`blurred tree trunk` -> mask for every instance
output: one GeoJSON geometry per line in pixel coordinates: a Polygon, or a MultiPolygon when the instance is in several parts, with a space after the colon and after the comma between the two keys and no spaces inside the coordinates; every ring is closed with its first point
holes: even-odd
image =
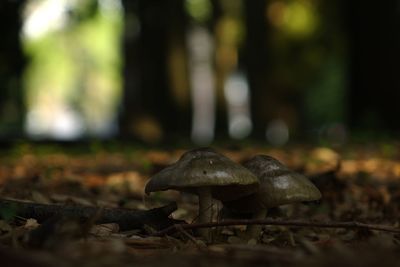
{"type": "Polygon", "coordinates": [[[354,129],[369,130],[378,131],[378,129],[386,129],[398,132],[400,129],[399,119],[400,109],[399,101],[400,97],[400,80],[399,75],[400,63],[400,5],[399,1],[392,0],[382,2],[366,1],[347,1],[348,5],[348,36],[350,43],[350,57],[351,62],[350,67],[350,126],[354,129]]]}
{"type": "Polygon", "coordinates": [[[167,13],[168,19],[168,66],[170,93],[173,99],[172,100],[174,106],[175,118],[173,119],[174,125],[172,130],[179,134],[179,137],[190,135],[191,119],[192,115],[190,97],[190,93],[187,60],[186,39],[188,19],[184,7],[184,0],[169,0],[167,13]]]}
{"type": "Polygon", "coordinates": [[[20,39],[20,33],[22,25],[21,10],[25,1],[4,1],[0,3],[0,30],[1,34],[0,49],[0,138],[14,138],[23,135],[23,121],[25,113],[25,108],[23,102],[23,93],[21,77],[25,64],[25,59],[22,51],[20,39]]]}
{"type": "Polygon", "coordinates": [[[268,114],[265,111],[266,105],[265,101],[269,98],[265,98],[267,87],[268,47],[267,43],[268,31],[265,15],[267,2],[266,0],[253,0],[249,1],[244,1],[245,10],[246,34],[247,40],[244,55],[244,59],[247,70],[251,94],[251,107],[254,137],[265,137],[265,128],[268,114]]]}
{"type": "MultiPolygon", "coordinates": [[[[162,132],[162,136],[168,135],[174,132],[177,127],[179,121],[177,111],[173,101],[169,86],[167,67],[168,37],[168,33],[169,29],[173,24],[174,19],[169,16],[171,11],[180,11],[176,7],[176,3],[172,4],[168,1],[160,0],[123,0],[125,15],[124,50],[124,60],[125,64],[124,69],[124,94],[120,126],[121,136],[130,137],[137,135],[137,131],[142,131],[136,127],[149,127],[150,130],[155,127],[159,127],[162,132]],[[143,120],[148,122],[143,124],[143,120]]],[[[157,139],[163,138],[160,135],[157,139]]]]}

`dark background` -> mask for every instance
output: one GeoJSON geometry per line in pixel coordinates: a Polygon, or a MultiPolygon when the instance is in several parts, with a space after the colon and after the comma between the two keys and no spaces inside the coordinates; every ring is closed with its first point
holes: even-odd
{"type": "MultiPolygon", "coordinates": [[[[118,138],[155,143],[169,141],[190,140],[192,125],[192,114],[187,33],[195,27],[204,28],[214,39],[214,50],[210,65],[215,77],[216,106],[215,139],[229,138],[227,127],[228,121],[226,104],[222,93],[224,82],[230,73],[239,70],[246,74],[250,91],[252,131],[243,138],[266,140],[265,131],[270,122],[278,120],[283,123],[290,133],[289,141],[318,141],[341,145],[351,138],[397,137],[400,129],[399,119],[400,109],[399,49],[400,45],[400,4],[398,0],[376,1],[268,0],[234,1],[240,8],[231,8],[229,1],[207,0],[209,16],[197,17],[187,10],[188,1],[176,0],[126,0],[121,2],[123,26],[118,49],[122,64],[120,69],[122,92],[118,106],[115,110],[117,129],[106,138],[118,138]],[[231,44],[224,44],[223,31],[219,27],[221,20],[227,17],[241,25],[243,38],[231,44]],[[305,26],[296,32],[296,27],[302,20],[291,22],[286,31],[279,16],[301,16],[305,12],[314,16],[310,32],[305,26]],[[224,48],[235,52],[236,61],[220,60],[224,48]],[[177,52],[180,57],[181,65],[171,65],[177,52]],[[174,96],[176,90],[183,92],[181,98],[174,96]],[[134,28],[140,25],[140,31],[134,28]]],[[[23,11],[29,1],[9,1],[0,2],[0,138],[7,141],[32,137],[25,128],[27,110],[24,78],[24,74],[31,59],[24,50],[21,35],[24,20],[23,11]]],[[[69,25],[82,23],[99,14],[99,2],[86,0],[82,7],[68,10],[69,25]]],[[[98,138],[98,134],[85,130],[78,138],[98,138]]],[[[54,136],[44,134],[33,139],[53,139],[54,136]]]]}

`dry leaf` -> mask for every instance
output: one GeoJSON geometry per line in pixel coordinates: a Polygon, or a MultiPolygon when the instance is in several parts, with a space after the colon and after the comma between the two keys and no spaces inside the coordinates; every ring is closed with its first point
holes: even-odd
{"type": "Polygon", "coordinates": [[[30,218],[28,219],[27,219],[24,225],[24,229],[25,228],[29,230],[32,230],[37,228],[40,224],[38,223],[36,219],[30,218]]]}
{"type": "Polygon", "coordinates": [[[116,223],[110,223],[106,224],[103,224],[95,225],[90,229],[89,233],[96,236],[109,236],[113,233],[117,233],[119,230],[119,225],[116,223]]]}

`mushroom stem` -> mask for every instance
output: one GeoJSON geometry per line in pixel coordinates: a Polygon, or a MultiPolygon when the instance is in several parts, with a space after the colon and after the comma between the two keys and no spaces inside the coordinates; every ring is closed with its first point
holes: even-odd
{"type": "MultiPolygon", "coordinates": [[[[202,223],[206,223],[211,222],[212,218],[212,198],[211,191],[209,187],[200,187],[199,189],[198,187],[199,208],[199,222],[202,223]]],[[[198,233],[204,238],[208,241],[210,238],[209,233],[210,235],[210,233],[208,228],[204,228],[202,229],[198,229],[198,233]]]]}
{"type": "MultiPolygon", "coordinates": [[[[253,238],[257,239],[259,236],[261,232],[263,225],[248,225],[247,228],[246,232],[246,236],[249,238],[253,238]]],[[[267,209],[261,209],[261,210],[253,214],[252,218],[255,219],[265,219],[265,218],[267,214],[267,209]]]]}

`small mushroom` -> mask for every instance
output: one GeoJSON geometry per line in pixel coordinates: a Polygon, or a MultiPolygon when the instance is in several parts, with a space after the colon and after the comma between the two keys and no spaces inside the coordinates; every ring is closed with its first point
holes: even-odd
{"type": "MultiPolygon", "coordinates": [[[[258,155],[243,164],[260,179],[260,185],[259,189],[256,193],[230,201],[224,201],[224,206],[234,213],[252,213],[254,219],[261,219],[266,217],[268,208],[276,207],[281,205],[299,202],[304,202],[317,200],[321,198],[321,194],[318,188],[306,177],[289,169],[275,158],[265,155],[258,155]]],[[[257,237],[261,231],[262,226],[256,225],[250,225],[247,230],[247,234],[251,237],[257,237]]]]}
{"type": "MultiPolygon", "coordinates": [[[[209,148],[199,148],[184,153],[178,161],[154,175],[146,185],[145,190],[146,194],[156,191],[162,191],[170,189],[197,194],[199,199],[199,222],[202,223],[211,221],[212,213],[211,207],[212,203],[212,197],[222,201],[228,201],[254,193],[258,189],[259,181],[257,177],[251,172],[242,166],[209,148]]],[[[208,240],[209,234],[208,229],[200,229],[199,233],[208,240]]]]}

